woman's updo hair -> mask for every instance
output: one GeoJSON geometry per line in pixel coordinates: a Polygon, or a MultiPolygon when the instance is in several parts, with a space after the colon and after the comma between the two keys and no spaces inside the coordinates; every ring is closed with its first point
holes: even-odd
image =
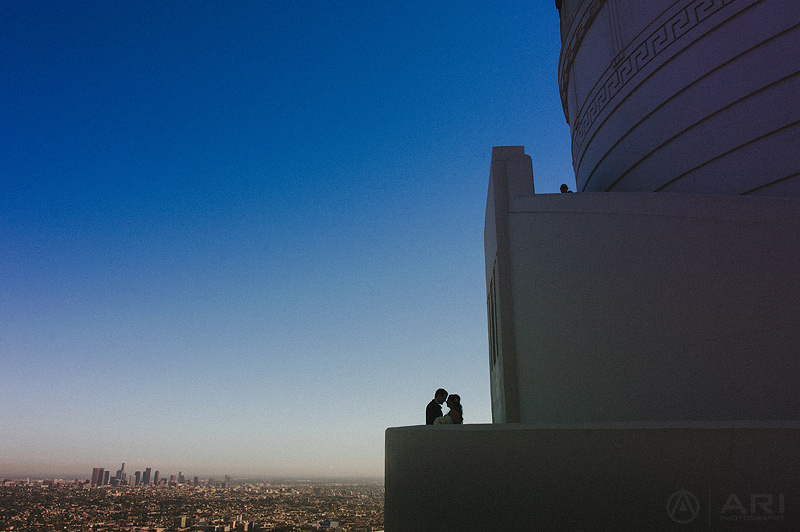
{"type": "Polygon", "coordinates": [[[462,406],[460,402],[460,396],[456,394],[450,394],[448,399],[452,399],[451,408],[459,412],[461,419],[461,423],[463,423],[463,410],[462,406]]]}

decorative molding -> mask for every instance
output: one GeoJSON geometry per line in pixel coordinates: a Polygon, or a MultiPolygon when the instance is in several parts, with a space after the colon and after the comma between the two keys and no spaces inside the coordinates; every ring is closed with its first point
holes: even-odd
{"type": "Polygon", "coordinates": [[[592,0],[583,4],[583,12],[576,15],[573,19],[579,22],[571,24],[568,34],[562,45],[562,51],[559,62],[559,84],[563,110],[568,123],[569,123],[568,93],[569,83],[569,74],[572,68],[577,52],[584,37],[606,0],[592,0]]]}
{"type": "Polygon", "coordinates": [[[577,157],[597,118],[620,91],[645,67],[674,43],[704,21],[736,0],[683,0],[676,3],[668,10],[674,13],[664,21],[663,14],[644,31],[612,61],[580,108],[572,127],[572,149],[573,157],[577,157]]]}

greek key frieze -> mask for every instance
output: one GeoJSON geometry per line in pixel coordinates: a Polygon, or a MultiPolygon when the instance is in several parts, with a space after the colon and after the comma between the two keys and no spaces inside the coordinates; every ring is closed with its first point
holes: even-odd
{"type": "Polygon", "coordinates": [[[682,36],[693,27],[697,25],[697,18],[693,10],[691,10],[687,7],[678,14],[678,16],[671,20],[670,30],[673,40],[681,37],[682,36]]]}
{"type": "MultiPolygon", "coordinates": [[[[573,154],[577,154],[582,147],[596,120],[607,106],[638,73],[671,45],[709,17],[736,0],[686,0],[683,7],[678,6],[675,14],[651,29],[642,33],[642,37],[629,44],[607,69],[581,107],[573,129],[573,154]]],[[[567,84],[562,84],[563,90],[567,84]]]]}
{"type": "MultiPolygon", "coordinates": [[[[727,4],[721,0],[702,0],[698,2],[695,2],[690,9],[694,12],[695,18],[698,22],[701,22],[727,4]]],[[[726,3],[730,3],[730,0],[726,3]]]]}
{"type": "Polygon", "coordinates": [[[622,88],[633,76],[637,71],[633,56],[627,56],[623,61],[616,70],[615,70],[613,74],[618,76],[620,81],[620,86],[618,90],[622,88]]]}
{"type": "Polygon", "coordinates": [[[637,47],[632,54],[632,66],[636,66],[633,73],[634,74],[640,70],[652,60],[654,56],[650,40],[648,39],[637,47]]]}
{"type": "Polygon", "coordinates": [[[622,85],[622,69],[618,69],[606,80],[604,88],[608,98],[613,98],[614,96],[622,85]]]}

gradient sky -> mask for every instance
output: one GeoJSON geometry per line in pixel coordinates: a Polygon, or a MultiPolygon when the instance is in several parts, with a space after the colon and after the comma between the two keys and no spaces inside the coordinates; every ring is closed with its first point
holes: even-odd
{"type": "Polygon", "coordinates": [[[483,226],[491,147],[522,144],[533,158],[536,192],[555,193],[564,181],[574,188],[567,129],[557,93],[558,15],[551,1],[470,2],[268,1],[5,1],[0,4],[0,476],[89,476],[93,467],[160,470],[162,474],[265,476],[383,475],[385,428],[424,423],[424,408],[438,386],[461,395],[466,423],[491,423],[485,300],[483,226]]]}

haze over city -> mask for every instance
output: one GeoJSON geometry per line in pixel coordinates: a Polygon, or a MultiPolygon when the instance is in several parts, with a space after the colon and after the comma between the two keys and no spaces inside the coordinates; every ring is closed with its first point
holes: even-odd
{"type": "Polygon", "coordinates": [[[533,159],[536,193],[557,193],[562,182],[574,190],[567,126],[561,110],[556,77],[559,48],[558,14],[552,2],[269,2],[47,2],[11,0],[0,5],[0,136],[0,476],[89,476],[93,467],[161,470],[164,474],[219,476],[381,477],[386,427],[423,424],[425,406],[439,386],[462,396],[465,423],[491,423],[487,347],[483,227],[491,147],[522,144],[533,159]]]}

